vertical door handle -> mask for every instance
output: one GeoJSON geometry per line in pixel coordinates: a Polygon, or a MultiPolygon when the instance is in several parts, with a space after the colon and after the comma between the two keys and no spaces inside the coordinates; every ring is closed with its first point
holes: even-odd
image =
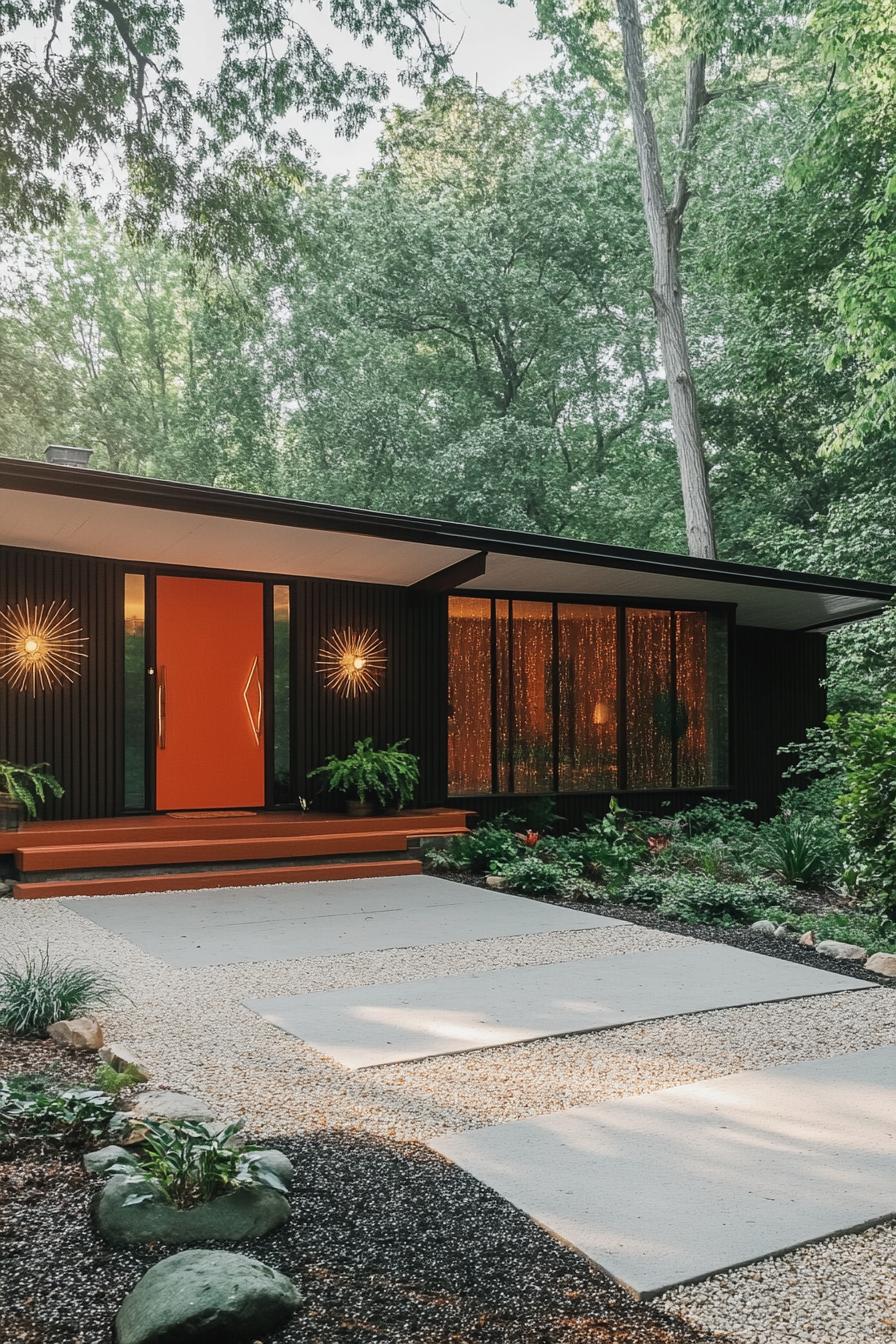
{"type": "Polygon", "coordinates": [[[157,737],[159,749],[164,749],[166,745],[167,692],[166,668],[162,666],[158,668],[157,681],[157,737]]]}
{"type": "Polygon", "coordinates": [[[259,670],[259,657],[255,655],[243,689],[243,698],[250,726],[257,745],[261,744],[261,731],[264,699],[263,686],[259,670]],[[254,689],[257,699],[256,708],[253,710],[250,700],[250,689],[254,689]]]}

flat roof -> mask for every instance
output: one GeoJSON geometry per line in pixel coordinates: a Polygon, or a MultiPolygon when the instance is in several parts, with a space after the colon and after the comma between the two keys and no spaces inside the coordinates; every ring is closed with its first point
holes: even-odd
{"type": "Polygon", "coordinates": [[[458,591],[606,597],[734,605],[738,624],[788,630],[826,630],[880,613],[896,593],[891,585],[619,547],[567,538],[295,500],[13,458],[0,458],[0,539],[3,545],[141,563],[310,577],[458,591]]]}

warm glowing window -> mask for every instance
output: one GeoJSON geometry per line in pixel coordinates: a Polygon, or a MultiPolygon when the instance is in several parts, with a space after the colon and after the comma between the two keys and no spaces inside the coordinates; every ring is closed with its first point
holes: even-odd
{"type": "Polygon", "coordinates": [[[613,607],[569,603],[557,606],[559,707],[558,786],[562,792],[612,790],[618,787],[617,754],[618,744],[617,697],[617,610],[613,607]]]}
{"type": "Polygon", "coordinates": [[[448,763],[449,793],[457,795],[492,792],[492,600],[459,597],[449,599],[448,688],[448,763]]]}
{"type": "Polygon", "coordinates": [[[627,734],[627,786],[632,789],[671,788],[673,784],[673,739],[680,727],[672,692],[672,614],[668,611],[629,608],[626,612],[626,712],[627,734]]]}
{"type": "Polygon", "coordinates": [[[631,607],[610,604],[453,597],[449,599],[449,792],[456,796],[490,793],[604,792],[719,787],[728,783],[728,618],[722,613],[631,607]]]}
{"type": "Polygon", "coordinates": [[[553,607],[551,603],[513,600],[511,610],[510,683],[511,751],[513,779],[512,790],[517,793],[538,794],[554,791],[553,639],[553,607]]]}
{"type": "Polygon", "coordinates": [[[273,758],[273,780],[274,802],[281,804],[295,804],[292,764],[292,697],[291,693],[292,637],[292,618],[291,589],[288,584],[273,584],[272,589],[272,630],[271,657],[273,672],[273,732],[272,736],[273,758]]]}

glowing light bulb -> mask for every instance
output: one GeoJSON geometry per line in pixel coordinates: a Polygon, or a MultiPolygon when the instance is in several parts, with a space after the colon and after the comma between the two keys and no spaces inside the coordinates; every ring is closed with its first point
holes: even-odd
{"type": "Polygon", "coordinates": [[[35,636],[30,636],[25,639],[23,648],[26,654],[31,655],[37,654],[40,649],[40,642],[35,636]]]}

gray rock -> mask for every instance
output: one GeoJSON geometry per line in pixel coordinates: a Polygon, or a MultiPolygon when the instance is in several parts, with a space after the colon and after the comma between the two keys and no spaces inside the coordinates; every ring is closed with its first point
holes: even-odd
{"type": "Polygon", "coordinates": [[[850,960],[860,960],[864,961],[868,954],[866,949],[859,946],[835,940],[825,940],[818,943],[816,949],[819,954],[837,959],[850,960]]]}
{"type": "Polygon", "coordinates": [[[0,898],[11,897],[13,890],[13,882],[6,880],[0,880],[0,898]]]}
{"type": "Polygon", "coordinates": [[[148,1090],[137,1095],[128,1108],[128,1113],[133,1120],[151,1119],[161,1121],[191,1120],[204,1121],[220,1121],[220,1113],[206,1102],[194,1096],[182,1092],[159,1090],[148,1090]]]}
{"type": "Polygon", "coordinates": [[[752,931],[770,936],[774,936],[776,932],[776,925],[772,922],[766,919],[762,919],[755,922],[750,926],[752,931]]]}
{"type": "Polygon", "coordinates": [[[877,974],[890,977],[896,977],[896,955],[882,952],[878,952],[871,955],[865,963],[864,968],[877,974]]]}
{"type": "Polygon", "coordinates": [[[226,1344],[247,1344],[280,1328],[293,1316],[302,1299],[297,1287],[285,1276],[258,1261],[236,1253],[208,1250],[194,1250],[178,1253],[152,1266],[125,1300],[115,1318],[115,1344],[226,1344]]]}
{"type": "Polygon", "coordinates": [[[783,923],[775,927],[773,935],[775,939],[794,941],[798,938],[798,930],[785,923],[783,923]]]}
{"type": "Polygon", "coordinates": [[[266,1150],[249,1150],[245,1156],[254,1166],[259,1167],[271,1172],[279,1178],[287,1188],[291,1187],[295,1178],[295,1169],[290,1159],[281,1151],[273,1149],[266,1150]]]}
{"type": "Polygon", "coordinates": [[[134,1155],[124,1148],[116,1145],[108,1145],[100,1149],[85,1154],[83,1160],[84,1167],[90,1174],[103,1175],[118,1162],[125,1161],[133,1164],[135,1160],[134,1155]]]}
{"type": "Polygon", "coordinates": [[[80,1018],[56,1021],[47,1028],[47,1036],[70,1049],[97,1051],[103,1044],[103,1033],[99,1022],[93,1017],[86,1016],[80,1018]]]}
{"type": "Polygon", "coordinates": [[[506,880],[503,876],[495,874],[489,874],[485,879],[485,885],[489,888],[501,890],[506,886],[506,880]]]}
{"type": "Polygon", "coordinates": [[[99,1052],[101,1059],[120,1072],[130,1069],[138,1081],[145,1082],[149,1081],[150,1076],[149,1072],[144,1065],[140,1063],[131,1051],[115,1042],[102,1047],[99,1052]]]}
{"type": "Polygon", "coordinates": [[[166,1202],[157,1183],[138,1176],[115,1175],[106,1184],[96,1205],[96,1222],[101,1235],[113,1245],[137,1245],[155,1241],[168,1245],[218,1241],[235,1242],[259,1237],[281,1226],[289,1218],[290,1206],[285,1196],[274,1190],[260,1185],[246,1185],[210,1201],[187,1209],[179,1209],[166,1202]]]}

